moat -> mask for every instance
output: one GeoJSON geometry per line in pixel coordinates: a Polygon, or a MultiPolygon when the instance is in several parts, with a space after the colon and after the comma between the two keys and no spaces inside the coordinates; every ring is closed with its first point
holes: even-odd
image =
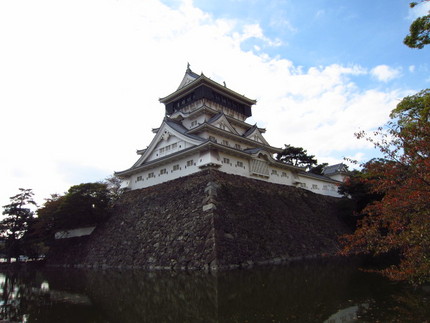
{"type": "Polygon", "coordinates": [[[402,322],[422,322],[430,319],[430,288],[422,287],[414,288],[406,284],[388,281],[376,274],[358,270],[359,261],[332,260],[304,261],[276,267],[257,267],[253,269],[211,273],[191,272],[111,270],[107,271],[22,267],[18,270],[1,269],[0,280],[2,293],[0,319],[13,322],[193,322],[402,322]]]}

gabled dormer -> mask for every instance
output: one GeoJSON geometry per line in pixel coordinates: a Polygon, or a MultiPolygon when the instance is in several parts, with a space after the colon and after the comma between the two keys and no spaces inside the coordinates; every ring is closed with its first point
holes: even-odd
{"type": "Polygon", "coordinates": [[[235,128],[233,127],[227,118],[223,113],[219,113],[207,121],[207,123],[212,125],[225,131],[232,133],[236,135],[239,135],[235,128]]]}
{"type": "Polygon", "coordinates": [[[333,165],[329,166],[326,166],[323,170],[323,175],[335,180],[342,182],[343,182],[348,175],[348,168],[345,164],[341,163],[333,165]]]}
{"type": "Polygon", "coordinates": [[[269,145],[269,144],[263,136],[262,133],[266,132],[265,131],[265,129],[259,128],[255,125],[254,126],[247,130],[243,135],[244,138],[247,138],[264,144],[265,145],[269,145]]]}
{"type": "Polygon", "coordinates": [[[162,158],[200,144],[206,140],[192,134],[188,134],[186,128],[166,118],[163,122],[150,144],[146,149],[139,150],[136,152],[142,156],[137,161],[133,166],[133,168],[138,167],[148,162],[162,158]]]}

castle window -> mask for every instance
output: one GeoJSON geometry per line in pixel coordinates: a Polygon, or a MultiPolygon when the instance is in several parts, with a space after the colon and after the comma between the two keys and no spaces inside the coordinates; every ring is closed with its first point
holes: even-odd
{"type": "Polygon", "coordinates": [[[316,184],[312,184],[312,189],[318,189],[318,185],[316,184]]]}
{"type": "Polygon", "coordinates": [[[272,170],[271,173],[273,175],[278,175],[278,174],[277,170],[272,170]]]}
{"type": "Polygon", "coordinates": [[[235,164],[239,167],[243,167],[243,162],[241,161],[237,161],[237,164],[235,164]]]}
{"type": "Polygon", "coordinates": [[[288,179],[288,176],[286,172],[282,172],[281,175],[281,177],[287,177],[288,179]]]}
{"type": "Polygon", "coordinates": [[[143,180],[142,176],[138,176],[136,181],[142,181],[143,180]]]}
{"type": "Polygon", "coordinates": [[[222,143],[224,145],[229,146],[229,142],[227,140],[223,140],[222,143]]]}
{"type": "Polygon", "coordinates": [[[188,160],[187,163],[187,167],[193,166],[193,160],[188,160]]]}
{"type": "Polygon", "coordinates": [[[235,144],[235,148],[240,150],[241,149],[241,145],[239,144],[235,144]]]}
{"type": "Polygon", "coordinates": [[[176,149],[177,147],[177,143],[173,143],[171,146],[172,149],[176,149]]]}
{"type": "Polygon", "coordinates": [[[169,146],[171,145],[165,147],[166,152],[170,150],[171,147],[169,146]]]}
{"type": "Polygon", "coordinates": [[[161,153],[159,154],[163,154],[165,150],[164,146],[163,148],[160,148],[159,152],[161,153]]]}
{"type": "Polygon", "coordinates": [[[223,158],[223,163],[225,164],[229,164],[230,162],[229,158],[223,158]]]}
{"type": "Polygon", "coordinates": [[[160,174],[166,174],[167,172],[167,171],[165,168],[160,170],[160,174]]]}
{"type": "Polygon", "coordinates": [[[148,173],[148,178],[154,178],[155,176],[156,175],[152,172],[150,173],[148,173]]]}
{"type": "Polygon", "coordinates": [[[193,127],[197,126],[197,120],[195,120],[191,122],[191,127],[193,127]]]}
{"type": "Polygon", "coordinates": [[[173,166],[173,171],[175,171],[179,170],[179,164],[177,164],[173,166]]]}
{"type": "Polygon", "coordinates": [[[215,137],[211,136],[209,136],[209,140],[216,143],[217,141],[215,137]]]}

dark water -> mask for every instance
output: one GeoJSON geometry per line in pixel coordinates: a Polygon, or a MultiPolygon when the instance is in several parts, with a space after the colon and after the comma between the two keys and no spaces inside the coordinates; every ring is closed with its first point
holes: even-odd
{"type": "Polygon", "coordinates": [[[332,260],[323,262],[309,262],[295,263],[287,266],[228,272],[221,272],[216,274],[130,271],[46,270],[22,269],[18,271],[4,270],[0,277],[2,295],[0,319],[16,322],[193,322],[386,322],[430,322],[430,292],[424,288],[415,289],[407,285],[388,281],[377,275],[358,271],[356,263],[332,260]]]}

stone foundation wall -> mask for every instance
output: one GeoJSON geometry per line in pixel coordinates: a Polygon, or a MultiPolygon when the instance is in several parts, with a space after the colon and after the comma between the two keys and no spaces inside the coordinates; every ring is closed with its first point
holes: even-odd
{"type": "Polygon", "coordinates": [[[260,181],[223,173],[215,170],[206,170],[199,173],[155,186],[125,193],[115,207],[112,217],[102,225],[98,226],[90,237],[67,239],[56,244],[48,257],[48,264],[106,268],[113,267],[158,269],[200,269],[211,270],[252,266],[252,264],[279,263],[303,257],[311,257],[335,254],[339,247],[337,241],[338,235],[348,232],[348,228],[339,217],[339,199],[315,194],[298,188],[267,183],[260,181]]]}

